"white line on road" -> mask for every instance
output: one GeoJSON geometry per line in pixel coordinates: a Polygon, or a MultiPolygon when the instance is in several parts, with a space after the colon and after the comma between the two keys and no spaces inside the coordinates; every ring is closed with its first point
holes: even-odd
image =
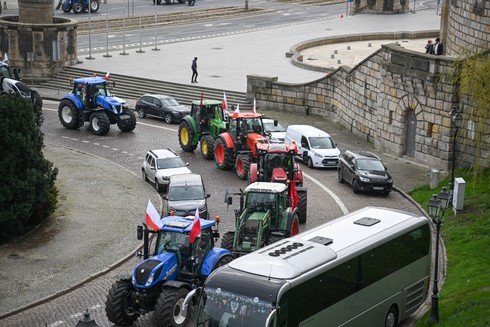
{"type": "Polygon", "coordinates": [[[309,179],[316,184],[333,198],[333,199],[337,204],[342,211],[344,215],[350,212],[348,210],[346,207],[338,196],[332,191],[324,185],[319,181],[311,176],[303,172],[303,176],[304,176],[309,179]]]}

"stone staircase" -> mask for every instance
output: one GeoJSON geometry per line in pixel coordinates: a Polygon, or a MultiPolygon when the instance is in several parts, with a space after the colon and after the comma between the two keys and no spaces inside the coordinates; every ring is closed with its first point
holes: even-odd
{"type": "MultiPolygon", "coordinates": [[[[162,94],[173,96],[179,102],[186,105],[190,105],[192,101],[200,99],[202,93],[205,99],[223,100],[223,90],[199,86],[195,84],[191,85],[181,84],[164,81],[143,78],[111,73],[110,82],[115,82],[115,86],[112,91],[114,95],[127,100],[135,100],[145,93],[162,94]]],[[[49,81],[38,84],[37,86],[44,89],[51,89],[55,90],[60,89],[60,97],[71,90],[69,79],[92,76],[94,73],[98,76],[105,76],[106,72],[90,70],[73,67],[64,67],[55,78],[49,81]]],[[[246,99],[246,93],[234,91],[225,90],[228,104],[239,105],[242,110],[251,110],[253,104],[246,99]]]]}

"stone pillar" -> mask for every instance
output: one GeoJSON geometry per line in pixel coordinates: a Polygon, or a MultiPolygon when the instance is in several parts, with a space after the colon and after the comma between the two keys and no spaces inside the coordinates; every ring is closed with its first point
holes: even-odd
{"type": "Polygon", "coordinates": [[[52,9],[53,11],[53,4],[52,0],[18,0],[19,8],[19,23],[36,24],[52,24],[53,22],[52,9]]]}

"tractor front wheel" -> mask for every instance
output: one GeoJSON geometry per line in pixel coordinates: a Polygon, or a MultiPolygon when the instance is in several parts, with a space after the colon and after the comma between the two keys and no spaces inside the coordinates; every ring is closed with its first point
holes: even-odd
{"type": "Polygon", "coordinates": [[[226,255],[222,257],[221,257],[216,263],[213,268],[213,271],[218,268],[223,266],[227,264],[233,260],[233,257],[230,255],[226,255]]]}
{"type": "MultiPolygon", "coordinates": [[[[79,111],[71,101],[66,99],[62,99],[59,105],[58,112],[59,119],[61,123],[65,128],[70,129],[77,129],[80,127],[80,123],[81,119],[80,118],[79,111]]],[[[83,125],[83,120],[82,123],[83,125]]]]}
{"type": "Polygon", "coordinates": [[[214,155],[213,150],[213,145],[214,141],[211,135],[206,135],[201,138],[200,143],[202,157],[206,160],[212,160],[214,155]]]}
{"type": "Polygon", "coordinates": [[[188,321],[187,316],[183,316],[182,313],[185,296],[188,294],[188,290],[181,288],[178,289],[174,288],[168,288],[163,290],[158,299],[155,308],[155,315],[159,326],[163,326],[167,327],[174,326],[172,327],[186,326],[188,321]]]}
{"type": "Polygon", "coordinates": [[[77,3],[73,4],[73,11],[75,14],[79,14],[83,13],[84,9],[82,4],[79,2],[75,2],[77,3]]]}
{"type": "Polygon", "coordinates": [[[125,303],[129,299],[129,295],[133,289],[130,280],[118,280],[114,282],[108,294],[105,307],[106,315],[109,321],[117,325],[124,326],[129,326],[133,324],[138,318],[139,314],[135,312],[127,311],[125,307],[125,303]]]}
{"type": "Polygon", "coordinates": [[[298,211],[298,215],[299,223],[303,224],[306,223],[307,217],[307,191],[306,189],[302,189],[298,187],[297,189],[298,199],[298,206],[297,204],[298,211]]]}
{"type": "Polygon", "coordinates": [[[235,232],[226,232],[222,237],[221,243],[221,247],[230,251],[233,252],[234,233],[235,232]]]}
{"type": "Polygon", "coordinates": [[[136,126],[136,117],[134,112],[132,111],[134,110],[129,110],[125,113],[130,117],[129,119],[121,120],[118,121],[117,124],[119,128],[122,132],[130,132],[134,130],[136,126]]]}
{"type": "Polygon", "coordinates": [[[96,111],[98,112],[93,112],[90,116],[90,126],[94,134],[102,136],[107,134],[109,132],[110,128],[110,121],[108,116],[105,112],[101,111],[96,111]]]}
{"type": "Polygon", "coordinates": [[[249,172],[250,164],[250,160],[248,155],[244,154],[241,154],[237,156],[237,157],[235,166],[237,175],[240,179],[244,180],[247,179],[249,172]]]}
{"type": "Polygon", "coordinates": [[[190,125],[186,120],[182,120],[180,123],[179,128],[179,142],[182,149],[187,152],[191,152],[195,150],[197,148],[197,144],[195,145],[191,144],[194,137],[195,132],[190,125]]]}
{"type": "Polygon", "coordinates": [[[222,137],[218,137],[215,142],[214,154],[217,167],[222,170],[229,170],[233,168],[233,149],[228,148],[226,144],[226,142],[222,137]]]}

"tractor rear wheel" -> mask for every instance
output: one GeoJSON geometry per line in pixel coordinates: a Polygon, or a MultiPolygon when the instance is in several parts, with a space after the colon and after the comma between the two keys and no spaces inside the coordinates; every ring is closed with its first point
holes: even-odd
{"type": "Polygon", "coordinates": [[[77,14],[83,13],[84,9],[82,4],[79,2],[75,2],[77,3],[73,4],[73,11],[76,15],[77,14]]]}
{"type": "Polygon", "coordinates": [[[40,112],[42,110],[43,102],[41,95],[37,92],[35,92],[33,100],[33,106],[36,111],[36,112],[40,112]]]}
{"type": "Polygon", "coordinates": [[[291,221],[288,221],[287,228],[290,237],[298,234],[299,232],[299,220],[297,212],[292,215],[292,217],[291,221]]]}
{"type": "Polygon", "coordinates": [[[91,0],[90,3],[90,7],[91,13],[94,13],[98,11],[99,9],[99,2],[95,0],[91,0]]]}
{"type": "Polygon", "coordinates": [[[99,135],[101,136],[105,135],[109,132],[110,128],[110,121],[108,115],[103,111],[95,111],[97,112],[93,112],[90,116],[90,127],[95,135],[99,135]]]}
{"type": "Polygon", "coordinates": [[[235,167],[236,171],[238,177],[243,180],[247,179],[249,173],[250,163],[249,156],[245,154],[240,154],[238,155],[237,155],[235,167]]]}
{"type": "Polygon", "coordinates": [[[130,110],[128,110],[125,114],[129,115],[130,117],[129,119],[121,120],[118,121],[117,124],[119,128],[122,132],[130,132],[134,130],[136,126],[136,117],[134,111],[130,110]]]}
{"type": "Polygon", "coordinates": [[[114,282],[107,296],[106,303],[105,307],[106,315],[109,321],[117,325],[124,326],[129,326],[133,324],[138,318],[139,314],[135,312],[128,312],[125,308],[125,299],[128,295],[133,289],[132,285],[130,280],[118,280],[114,282]]]}
{"type": "Polygon", "coordinates": [[[158,299],[155,308],[155,312],[156,320],[159,326],[163,326],[168,327],[172,326],[177,327],[182,326],[186,326],[188,321],[188,316],[182,316],[182,313],[185,296],[189,293],[187,289],[183,288],[175,289],[177,288],[167,288],[163,290],[158,299]]]}
{"type": "Polygon", "coordinates": [[[206,135],[201,138],[200,143],[202,157],[206,160],[212,160],[214,157],[213,149],[213,145],[214,141],[212,136],[210,135],[206,135]]]}
{"type": "Polygon", "coordinates": [[[214,271],[214,270],[227,264],[233,260],[233,257],[230,255],[226,255],[222,257],[217,261],[212,270],[214,271]]]}
{"type": "Polygon", "coordinates": [[[298,203],[297,207],[298,209],[298,213],[299,223],[303,224],[306,223],[307,217],[307,190],[298,187],[297,189],[298,199],[298,203]]]}
{"type": "Polygon", "coordinates": [[[235,232],[226,232],[222,237],[221,244],[221,248],[227,249],[228,250],[232,252],[233,249],[234,235],[235,232]]]}
{"type": "Polygon", "coordinates": [[[58,113],[59,119],[61,123],[65,128],[70,129],[78,129],[80,126],[80,116],[78,110],[70,100],[64,99],[59,103],[58,113]]]}
{"type": "Polygon", "coordinates": [[[179,126],[179,142],[182,149],[187,152],[191,152],[195,150],[197,148],[197,144],[195,145],[191,144],[194,137],[195,132],[186,120],[182,120],[179,126]]]}
{"type": "Polygon", "coordinates": [[[233,168],[233,149],[228,148],[226,144],[226,142],[222,137],[218,137],[215,142],[214,151],[215,161],[218,168],[222,170],[229,170],[233,168]]]}

